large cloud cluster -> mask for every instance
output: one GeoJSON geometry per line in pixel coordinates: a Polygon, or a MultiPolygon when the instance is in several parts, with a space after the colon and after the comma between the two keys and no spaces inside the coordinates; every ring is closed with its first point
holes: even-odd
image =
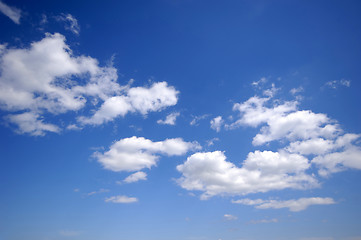
{"type": "MultiPolygon", "coordinates": [[[[273,190],[292,189],[306,189],[320,186],[312,166],[316,167],[318,175],[325,177],[332,173],[349,168],[361,169],[361,148],[356,143],[361,135],[357,134],[344,133],[337,123],[324,114],[315,113],[308,110],[298,110],[299,103],[295,101],[283,102],[273,98],[273,94],[264,94],[268,97],[261,97],[255,96],[242,103],[234,103],[233,110],[239,113],[239,117],[233,122],[224,124],[226,129],[234,129],[241,126],[260,127],[259,133],[254,137],[252,142],[255,147],[266,147],[271,141],[282,147],[276,151],[258,151],[250,152],[245,160],[234,163],[226,160],[224,152],[217,151],[213,152],[201,152],[191,155],[184,164],[179,165],[176,169],[183,174],[178,180],[179,185],[188,190],[197,190],[202,192],[201,199],[205,199],[217,195],[243,195],[251,193],[265,192],[273,190]]],[[[271,89],[273,93],[276,91],[271,89]]]]}
{"type": "Polygon", "coordinates": [[[144,115],[153,111],[159,111],[165,108],[176,104],[178,92],[165,82],[155,83],[149,87],[131,87],[127,85],[119,85],[117,81],[117,70],[111,66],[101,67],[96,59],[88,56],[75,56],[65,41],[65,37],[58,33],[46,35],[43,39],[37,42],[33,42],[29,48],[9,48],[1,44],[0,59],[0,109],[13,113],[8,115],[6,119],[17,126],[17,133],[27,133],[33,135],[43,135],[47,132],[59,132],[61,128],[52,123],[44,123],[44,117],[47,113],[54,115],[82,109],[87,105],[97,109],[97,102],[103,103],[95,112],[91,117],[81,116],[77,118],[78,125],[84,125],[88,124],[97,125],[110,121],[119,116],[123,116],[130,112],[137,112],[144,115]]]}

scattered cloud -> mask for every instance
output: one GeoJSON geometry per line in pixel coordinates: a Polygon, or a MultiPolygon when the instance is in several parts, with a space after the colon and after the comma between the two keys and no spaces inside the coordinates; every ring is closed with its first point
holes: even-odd
{"type": "Polygon", "coordinates": [[[205,115],[196,116],[195,115],[190,123],[191,126],[195,126],[199,124],[198,123],[199,121],[204,119],[210,116],[208,115],[210,114],[203,114],[205,115]]]}
{"type": "Polygon", "coordinates": [[[274,83],[273,82],[270,89],[267,89],[263,91],[263,95],[270,97],[272,97],[276,94],[279,89],[280,88],[276,88],[274,83]]]}
{"type": "Polygon", "coordinates": [[[336,89],[341,86],[348,87],[352,86],[351,85],[351,81],[349,80],[342,79],[340,80],[336,80],[330,81],[325,83],[325,86],[333,89],[336,89]]]}
{"type": "Polygon", "coordinates": [[[213,146],[214,144],[214,142],[219,141],[219,138],[213,138],[207,141],[207,143],[208,146],[213,146]]]}
{"type": "Polygon", "coordinates": [[[140,137],[132,136],[134,137],[122,139],[112,144],[109,150],[103,153],[97,152],[94,155],[102,165],[106,169],[117,172],[122,171],[138,171],[145,168],[150,168],[156,165],[160,154],[170,156],[180,156],[191,150],[201,149],[200,148],[199,144],[195,142],[184,142],[181,138],[167,139],[163,141],[153,142],[151,140],[140,137]]]}
{"type": "Polygon", "coordinates": [[[219,117],[216,117],[210,121],[211,127],[213,129],[217,131],[218,132],[220,131],[222,126],[224,122],[224,121],[221,116],[217,116],[219,117]]]}
{"type": "Polygon", "coordinates": [[[60,132],[60,128],[53,124],[45,123],[44,123],[42,118],[39,114],[32,112],[23,112],[25,113],[17,114],[11,114],[6,116],[5,119],[6,120],[11,123],[16,125],[18,128],[14,131],[19,134],[23,134],[27,133],[33,136],[41,136],[45,135],[45,132],[51,132],[58,133],[60,132]]]}
{"type": "Polygon", "coordinates": [[[15,7],[13,7],[9,6],[1,1],[0,2],[0,12],[2,13],[11,19],[14,23],[19,24],[20,24],[21,12],[21,10],[15,7]]]}
{"type": "Polygon", "coordinates": [[[292,88],[290,91],[291,94],[294,95],[298,94],[299,93],[304,91],[304,88],[301,86],[297,88],[292,88]]]}
{"type": "Polygon", "coordinates": [[[165,120],[161,120],[161,119],[157,121],[158,124],[173,125],[175,125],[177,117],[181,114],[179,112],[175,112],[173,113],[172,113],[168,115],[167,116],[165,120]]]}
{"type": "Polygon", "coordinates": [[[136,172],[130,175],[126,178],[125,178],[123,182],[127,183],[131,183],[136,182],[142,180],[147,180],[147,174],[145,172],[139,171],[137,172],[136,172]]]}
{"type": "Polygon", "coordinates": [[[286,208],[293,212],[298,212],[307,209],[309,206],[314,205],[324,205],[335,204],[335,201],[331,198],[327,198],[314,197],[310,198],[304,198],[288,200],[284,201],[272,200],[266,200],[258,199],[254,200],[248,199],[232,200],[232,203],[248,205],[253,205],[258,209],[267,209],[271,208],[275,209],[286,208]]]}
{"type": "MultiPolygon", "coordinates": [[[[313,172],[315,168],[320,176],[325,177],[332,173],[344,170],[348,168],[361,169],[361,150],[356,141],[361,135],[357,134],[345,134],[336,121],[329,118],[326,114],[314,113],[309,110],[297,110],[298,102],[294,101],[283,102],[278,99],[273,99],[273,94],[268,94],[268,98],[255,96],[242,103],[234,104],[233,109],[240,112],[240,116],[233,123],[225,125],[229,130],[240,126],[260,127],[259,133],[254,137],[252,142],[254,146],[267,146],[270,142],[277,141],[280,147],[277,151],[257,150],[250,152],[245,160],[238,166],[231,161],[227,161],[224,152],[219,151],[211,152],[199,152],[192,155],[182,164],[176,167],[182,175],[178,180],[178,184],[185,189],[202,191],[201,200],[217,195],[243,195],[251,193],[266,192],[273,190],[292,189],[308,189],[320,186],[317,176],[313,172]]],[[[300,204],[316,204],[317,197],[309,202],[302,198],[300,204]]],[[[214,121],[214,127],[223,119],[219,116],[219,121],[214,121]]],[[[274,206],[271,204],[262,204],[262,206],[274,206]]],[[[297,207],[290,206],[292,211],[297,207]]],[[[281,202],[285,204],[291,202],[281,202]]]]}
{"type": "Polygon", "coordinates": [[[252,86],[257,87],[259,87],[268,81],[266,77],[262,77],[261,79],[260,77],[260,80],[252,82],[252,86]]]}
{"type": "Polygon", "coordinates": [[[150,112],[160,111],[167,107],[175,105],[177,102],[177,96],[178,92],[173,87],[169,87],[166,82],[160,82],[152,84],[149,88],[143,87],[136,87],[130,88],[126,90],[126,94],[118,96],[111,97],[104,102],[99,109],[93,116],[89,117],[85,117],[83,116],[78,118],[78,121],[83,124],[99,125],[110,121],[119,116],[124,116],[130,112],[138,112],[144,115],[146,115],[150,112]]]}
{"type": "Polygon", "coordinates": [[[255,224],[270,223],[277,223],[278,221],[278,219],[274,218],[272,219],[266,219],[256,220],[252,220],[248,223],[255,224]]]}
{"type": "Polygon", "coordinates": [[[130,112],[138,112],[145,115],[149,112],[162,110],[177,103],[177,91],[165,82],[154,83],[149,87],[130,87],[131,80],[129,84],[122,86],[117,83],[117,71],[113,66],[100,67],[97,60],[88,56],[74,56],[70,48],[65,42],[65,37],[59,33],[47,34],[42,40],[32,43],[29,48],[9,48],[5,45],[1,45],[0,52],[0,109],[13,113],[4,118],[8,122],[15,125],[17,133],[39,136],[44,135],[48,132],[60,133],[61,128],[52,123],[47,123],[45,117],[49,115],[58,115],[71,111],[75,112],[87,106],[92,110],[98,107],[98,102],[102,104],[92,117],[81,116],[77,118],[79,124],[70,124],[68,129],[79,129],[83,125],[98,125],[110,121],[119,116],[123,116],[130,112]]]}
{"type": "Polygon", "coordinates": [[[138,199],[134,197],[129,197],[122,195],[118,195],[120,196],[113,196],[105,199],[105,202],[120,203],[131,203],[138,202],[138,199]]]}
{"type": "Polygon", "coordinates": [[[239,219],[237,218],[239,217],[230,214],[224,214],[224,216],[223,216],[225,220],[230,221],[239,219]]]}
{"type": "Polygon", "coordinates": [[[56,16],[55,19],[60,22],[63,22],[65,25],[65,29],[70,31],[77,35],[79,35],[80,29],[80,27],[76,18],[70,14],[64,14],[64,13],[59,16],[56,16]]]}
{"type": "Polygon", "coordinates": [[[89,196],[90,196],[103,193],[109,192],[109,190],[107,189],[101,189],[97,191],[93,191],[86,194],[89,196]]]}
{"type": "Polygon", "coordinates": [[[238,167],[232,163],[226,160],[226,157],[223,152],[216,151],[214,152],[199,152],[188,157],[185,163],[177,166],[177,170],[182,173],[182,177],[177,180],[178,184],[185,189],[203,191],[201,198],[204,200],[216,195],[242,195],[251,193],[264,192],[272,190],[279,190],[288,188],[299,189],[311,188],[319,185],[316,179],[312,176],[304,173],[310,166],[308,160],[303,156],[296,154],[290,154],[286,152],[257,151],[249,153],[247,158],[243,163],[243,167],[238,167]]]}

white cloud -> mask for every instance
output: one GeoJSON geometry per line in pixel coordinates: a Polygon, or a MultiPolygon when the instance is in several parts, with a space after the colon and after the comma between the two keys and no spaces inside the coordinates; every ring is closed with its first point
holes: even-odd
{"type": "Polygon", "coordinates": [[[14,7],[11,7],[7,5],[1,1],[0,2],[0,12],[1,12],[8,17],[15,23],[18,24],[20,24],[21,12],[21,10],[14,7]]]}
{"type": "Polygon", "coordinates": [[[289,140],[305,139],[309,139],[319,137],[326,137],[331,138],[340,131],[337,125],[331,124],[331,120],[324,114],[316,114],[310,111],[296,111],[289,114],[285,116],[271,117],[267,122],[267,126],[262,127],[259,134],[254,137],[253,142],[254,145],[261,145],[275,140],[279,140],[285,138],[289,140]]]}
{"type": "Polygon", "coordinates": [[[136,182],[142,180],[147,180],[147,174],[145,172],[139,171],[140,172],[136,172],[130,175],[126,178],[125,178],[123,182],[127,183],[131,183],[136,182]]]}
{"type": "Polygon", "coordinates": [[[132,137],[119,140],[111,145],[109,150],[103,153],[97,152],[94,155],[103,166],[106,169],[117,172],[122,171],[138,171],[145,168],[150,168],[156,164],[159,157],[158,154],[173,156],[177,156],[185,154],[187,151],[200,148],[198,143],[185,142],[180,138],[167,139],[163,141],[153,142],[151,140],[140,137],[132,137]]]}
{"type": "MultiPolygon", "coordinates": [[[[43,118],[47,114],[57,115],[71,111],[77,111],[85,107],[96,108],[99,101],[103,103],[91,118],[83,117],[77,118],[80,124],[89,124],[98,125],[112,120],[116,117],[125,115],[130,112],[139,112],[144,115],[151,111],[159,111],[176,104],[178,91],[164,82],[155,83],[150,87],[130,87],[131,82],[123,87],[117,83],[117,71],[113,66],[100,67],[97,60],[88,56],[74,56],[70,48],[65,42],[65,37],[58,33],[46,35],[42,40],[32,43],[29,48],[9,48],[5,45],[0,45],[0,109],[16,113],[5,118],[18,126],[17,133],[26,133],[32,135],[43,135],[47,132],[60,132],[60,128],[52,124],[43,122],[43,118]]],[[[81,128],[74,125],[68,129],[81,128]]]]}
{"type": "Polygon", "coordinates": [[[107,189],[101,189],[97,191],[93,191],[86,194],[89,196],[90,196],[103,193],[109,192],[109,190],[107,189]]]}
{"type": "Polygon", "coordinates": [[[230,221],[239,219],[237,218],[239,217],[230,214],[224,214],[224,216],[223,216],[225,220],[230,221]]]}
{"type": "Polygon", "coordinates": [[[263,84],[267,82],[267,78],[263,77],[261,78],[260,79],[260,80],[252,82],[252,86],[257,87],[258,87],[263,84]]]}
{"type": "Polygon", "coordinates": [[[213,146],[214,144],[214,142],[219,141],[219,138],[213,138],[207,141],[207,143],[208,146],[213,146]]]}
{"type": "Polygon", "coordinates": [[[224,121],[221,116],[218,116],[216,117],[210,121],[211,127],[213,129],[217,131],[218,132],[220,131],[222,126],[224,122],[224,121]]]}
{"type": "Polygon", "coordinates": [[[66,23],[65,24],[65,29],[70,31],[77,35],[79,35],[80,29],[80,27],[76,18],[70,14],[64,14],[64,13],[59,16],[57,16],[54,18],[58,21],[66,23]]]}
{"type": "Polygon", "coordinates": [[[156,122],[159,124],[174,125],[175,125],[176,120],[177,118],[180,114],[179,112],[175,112],[173,113],[172,113],[168,115],[167,116],[165,120],[161,120],[161,119],[156,122]]]}
{"type": "Polygon", "coordinates": [[[351,168],[361,170],[361,147],[351,146],[340,152],[335,152],[320,156],[315,157],[312,162],[320,167],[319,174],[322,176],[327,176],[331,173],[339,172],[347,168],[351,168]]]}
{"type": "Polygon", "coordinates": [[[313,197],[311,198],[304,198],[288,200],[284,201],[272,200],[264,200],[260,199],[254,200],[248,199],[232,200],[232,203],[248,205],[253,205],[258,209],[267,209],[272,208],[274,209],[287,208],[291,211],[296,212],[304,210],[308,208],[309,206],[314,205],[324,205],[335,204],[335,201],[331,198],[327,198],[313,197]]]}
{"type": "Polygon", "coordinates": [[[324,83],[326,84],[324,85],[333,89],[337,89],[340,86],[350,87],[351,85],[351,81],[349,80],[342,79],[340,80],[335,80],[324,83]]]}
{"type": "Polygon", "coordinates": [[[17,133],[22,134],[27,133],[33,136],[41,136],[45,135],[46,132],[53,132],[57,133],[60,132],[60,128],[55,125],[46,123],[44,123],[39,114],[34,113],[30,112],[24,112],[26,113],[7,115],[5,119],[14,124],[18,126],[17,133]]]}
{"type": "Polygon", "coordinates": [[[280,190],[288,188],[301,189],[316,187],[318,183],[314,177],[305,173],[310,166],[308,160],[303,156],[296,154],[290,154],[283,151],[281,152],[261,151],[250,152],[242,167],[238,167],[232,163],[227,161],[224,152],[216,151],[214,152],[203,152],[196,153],[187,158],[185,163],[177,166],[177,170],[182,173],[182,177],[177,180],[178,184],[185,189],[202,191],[201,199],[205,199],[217,195],[242,195],[251,193],[264,192],[272,190],[280,190]]]}
{"type": "Polygon", "coordinates": [[[304,91],[303,87],[301,86],[297,88],[292,88],[290,91],[291,94],[294,95],[304,91]]]}
{"type": "Polygon", "coordinates": [[[296,110],[296,106],[299,103],[295,101],[291,102],[286,102],[282,104],[278,104],[276,103],[272,106],[270,108],[265,106],[270,99],[271,98],[261,98],[256,96],[252,97],[243,103],[238,103],[234,104],[233,109],[235,111],[239,111],[241,115],[240,119],[230,125],[229,124],[229,128],[235,128],[241,126],[249,126],[256,127],[261,124],[265,123],[272,118],[276,118],[284,116],[288,113],[296,110]]]}
{"type": "Polygon", "coordinates": [[[274,83],[273,82],[270,89],[267,89],[263,91],[263,95],[267,96],[272,98],[277,92],[279,89],[280,88],[276,88],[274,83]]]}
{"type": "Polygon", "coordinates": [[[78,118],[79,122],[83,124],[87,124],[98,125],[110,121],[119,116],[124,116],[130,112],[138,112],[144,115],[148,114],[149,112],[160,111],[167,107],[175,105],[177,102],[177,96],[178,92],[174,88],[170,86],[165,82],[160,82],[152,84],[149,88],[141,87],[135,87],[127,89],[125,95],[119,96],[115,96],[108,99],[103,103],[98,111],[92,116],[88,118],[83,116],[78,118]]]}
{"type": "Polygon", "coordinates": [[[138,202],[138,199],[134,197],[129,197],[122,195],[118,195],[120,196],[113,196],[105,199],[105,202],[120,203],[131,203],[138,202]]]}
{"type": "Polygon", "coordinates": [[[199,121],[204,119],[210,116],[208,115],[210,114],[203,114],[205,115],[196,116],[195,115],[190,123],[191,126],[195,126],[199,124],[198,123],[199,121]]]}
{"type": "Polygon", "coordinates": [[[255,220],[251,220],[250,222],[251,224],[255,224],[270,223],[277,223],[278,221],[278,219],[274,218],[272,219],[267,219],[255,220]]]}

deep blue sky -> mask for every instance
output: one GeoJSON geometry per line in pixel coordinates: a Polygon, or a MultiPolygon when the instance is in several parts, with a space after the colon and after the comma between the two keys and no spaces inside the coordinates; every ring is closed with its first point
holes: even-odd
{"type": "Polygon", "coordinates": [[[361,179],[361,112],[359,107],[361,84],[361,3],[357,1],[202,1],[183,0],[133,1],[19,1],[1,0],[0,5],[0,162],[0,240],[56,240],[71,239],[84,240],[259,240],[263,239],[320,240],[360,240],[361,195],[359,191],[361,179]],[[129,175],[140,177],[135,180],[126,180],[129,175]],[[92,83],[97,85],[91,90],[87,86],[92,83]]]}

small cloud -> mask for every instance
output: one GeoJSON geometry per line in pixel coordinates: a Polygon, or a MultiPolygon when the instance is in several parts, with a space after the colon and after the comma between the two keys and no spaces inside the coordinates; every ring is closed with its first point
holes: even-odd
{"type": "Polygon", "coordinates": [[[264,95],[269,97],[272,98],[276,93],[279,89],[280,88],[276,88],[274,83],[273,82],[270,89],[268,89],[264,90],[263,93],[264,95]]]}
{"type": "Polygon", "coordinates": [[[55,19],[59,22],[64,22],[65,24],[65,29],[70,31],[77,35],[79,35],[80,29],[80,27],[76,18],[70,14],[64,14],[64,13],[59,16],[56,16],[55,19]]]}
{"type": "Polygon", "coordinates": [[[120,203],[131,203],[138,202],[138,199],[134,197],[129,197],[122,195],[118,195],[120,196],[113,196],[105,199],[105,202],[120,203]]]}
{"type": "Polygon", "coordinates": [[[211,127],[213,129],[217,131],[215,132],[219,132],[220,131],[222,126],[224,122],[224,121],[221,116],[218,116],[216,117],[210,121],[211,127]]]}
{"type": "Polygon", "coordinates": [[[248,223],[254,224],[269,223],[277,223],[278,221],[278,219],[274,218],[272,219],[266,219],[256,220],[252,220],[248,223]]]}
{"type": "Polygon", "coordinates": [[[190,123],[191,126],[195,126],[199,124],[198,123],[199,121],[204,119],[208,117],[210,115],[208,114],[203,114],[205,115],[195,116],[190,123]]]}
{"type": "Polygon", "coordinates": [[[100,190],[87,193],[88,197],[89,196],[102,193],[109,192],[109,190],[107,189],[100,189],[100,190]]]}
{"type": "Polygon", "coordinates": [[[79,125],[73,124],[69,124],[71,125],[68,125],[66,129],[69,130],[82,130],[82,127],[77,126],[79,125]]]}
{"type": "Polygon", "coordinates": [[[17,8],[13,7],[11,7],[7,5],[1,1],[0,2],[0,12],[1,12],[8,17],[15,23],[18,24],[20,24],[21,12],[21,10],[17,8]]]}
{"type": "Polygon", "coordinates": [[[79,192],[81,190],[77,188],[72,191],[76,192],[79,192]]]}
{"type": "Polygon", "coordinates": [[[304,88],[301,86],[297,88],[292,88],[290,91],[291,94],[294,95],[304,91],[304,88]]]}
{"type": "Polygon", "coordinates": [[[260,80],[252,82],[251,85],[255,87],[259,87],[259,85],[261,85],[267,82],[267,78],[266,77],[262,77],[260,80]]]}
{"type": "Polygon", "coordinates": [[[137,172],[132,174],[122,181],[126,183],[131,183],[136,182],[142,180],[147,180],[147,174],[145,172],[139,171],[137,172]]]}
{"type": "Polygon", "coordinates": [[[230,214],[224,214],[224,216],[223,216],[225,220],[229,221],[236,220],[239,218],[236,216],[234,216],[230,214]]]}
{"type": "Polygon", "coordinates": [[[176,112],[169,114],[166,118],[165,120],[161,120],[161,119],[157,121],[158,124],[169,125],[175,125],[176,120],[177,118],[180,114],[179,112],[176,112]]]}
{"type": "Polygon", "coordinates": [[[219,141],[219,138],[213,138],[211,139],[207,141],[206,141],[208,146],[210,146],[214,145],[214,142],[219,141]]]}
{"type": "Polygon", "coordinates": [[[349,80],[342,79],[340,80],[336,80],[330,81],[325,83],[325,86],[333,89],[337,89],[340,86],[350,87],[351,85],[351,81],[349,80]]]}

